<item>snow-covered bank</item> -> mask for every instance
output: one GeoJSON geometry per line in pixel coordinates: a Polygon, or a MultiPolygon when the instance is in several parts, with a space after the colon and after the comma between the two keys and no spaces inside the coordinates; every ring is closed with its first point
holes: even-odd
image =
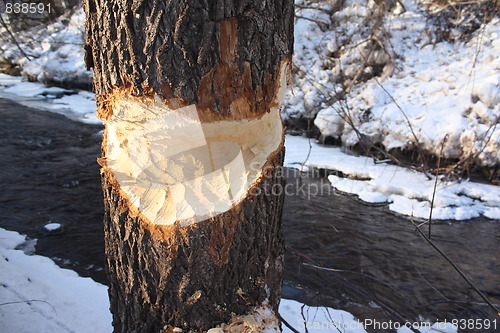
{"type": "MultiPolygon", "coordinates": [[[[373,144],[382,144],[386,151],[418,149],[439,156],[443,139],[447,136],[442,155],[447,158],[460,159],[473,156],[475,164],[490,167],[500,164],[500,70],[500,19],[495,17],[472,34],[468,42],[434,41],[431,37],[438,33],[420,1],[403,1],[405,10],[399,5],[381,18],[375,1],[348,0],[334,13],[328,14],[311,6],[299,9],[295,27],[295,47],[294,64],[298,69],[283,117],[311,116],[323,135],[340,139],[345,146],[352,147],[360,142],[360,134],[373,144]],[[330,27],[321,29],[318,21],[330,27]]],[[[323,9],[331,7],[325,2],[314,5],[323,9]]],[[[296,1],[302,5],[308,1],[296,1]]]]}
{"type": "Polygon", "coordinates": [[[56,87],[47,87],[40,83],[28,82],[21,77],[16,77],[3,74],[0,73],[0,97],[14,100],[19,103],[24,105],[62,114],[71,119],[89,123],[99,124],[101,121],[97,119],[93,93],[87,91],[77,90],[68,90],[56,87]]]}
{"type": "MultiPolygon", "coordinates": [[[[285,166],[300,167],[305,161],[305,166],[341,171],[343,178],[332,174],[328,178],[332,186],[341,191],[358,195],[361,200],[371,203],[387,202],[391,211],[420,218],[428,218],[434,183],[434,179],[429,179],[421,173],[386,163],[375,162],[372,158],[347,154],[339,148],[322,146],[304,137],[286,136],[286,147],[285,166]],[[309,143],[312,147],[309,155],[309,143]]],[[[500,187],[486,184],[480,184],[465,180],[463,181],[439,181],[435,197],[433,213],[433,219],[454,219],[459,220],[470,219],[482,215],[494,219],[500,219],[500,187]]]]}
{"type": "Polygon", "coordinates": [[[22,75],[39,81],[43,83],[49,82],[70,83],[74,85],[83,85],[91,87],[92,77],[92,72],[85,69],[84,64],[84,51],[83,46],[85,42],[84,31],[85,13],[81,7],[65,9],[65,14],[58,18],[55,22],[43,27],[37,26],[27,30],[16,32],[15,36],[20,48],[28,55],[30,59],[26,58],[3,27],[0,27],[0,40],[3,44],[0,55],[0,61],[11,63],[19,65],[22,75]]]}
{"type": "Polygon", "coordinates": [[[28,255],[18,248],[23,248],[26,238],[15,232],[0,229],[0,326],[3,332],[9,333],[56,332],[112,332],[110,312],[106,286],[96,283],[92,279],[80,277],[76,272],[58,267],[53,261],[48,258],[36,255],[28,255]]]}
{"type": "MultiPolygon", "coordinates": [[[[87,332],[96,333],[112,332],[107,287],[87,278],[80,277],[73,271],[61,268],[48,258],[23,252],[27,239],[16,232],[0,229],[0,320],[0,326],[5,333],[66,333],[70,332],[79,333],[87,332]]],[[[349,333],[366,333],[365,325],[377,325],[372,321],[360,321],[348,312],[325,307],[312,307],[293,300],[282,299],[279,310],[282,317],[292,326],[302,332],[307,328],[309,332],[324,333],[338,331],[349,333]]],[[[432,329],[430,324],[420,329],[421,333],[443,332],[454,333],[458,330],[451,324],[435,323],[432,329]]],[[[288,333],[293,331],[284,325],[283,332],[288,333]]],[[[409,331],[403,327],[397,330],[401,333],[409,331]]],[[[267,333],[276,333],[279,331],[268,329],[267,333]]],[[[262,311],[258,316],[267,316],[262,311]]],[[[211,330],[216,333],[221,330],[211,330]]]]}

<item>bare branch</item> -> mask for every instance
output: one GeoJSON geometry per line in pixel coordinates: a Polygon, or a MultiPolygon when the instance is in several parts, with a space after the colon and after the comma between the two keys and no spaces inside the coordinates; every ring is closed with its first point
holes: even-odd
{"type": "Polygon", "coordinates": [[[492,310],[494,310],[497,315],[500,316],[500,310],[480,291],[467,277],[461,270],[442,250],[417,227],[414,221],[412,216],[410,216],[410,221],[415,227],[415,228],[419,233],[427,242],[430,245],[451,265],[454,269],[474,290],[488,305],[492,310]]]}
{"type": "Polygon", "coordinates": [[[307,17],[302,16],[298,15],[295,15],[295,18],[300,19],[301,19],[313,22],[317,24],[322,31],[328,27],[329,25],[329,24],[323,21],[318,20],[307,17]]]}
{"type": "Polygon", "coordinates": [[[307,5],[295,4],[295,7],[301,9],[311,9],[321,11],[327,14],[332,15],[334,14],[333,10],[329,10],[324,8],[307,5]]]}
{"type": "Polygon", "coordinates": [[[428,222],[428,236],[430,240],[431,238],[431,228],[432,216],[434,204],[435,196],[437,188],[437,184],[438,180],[440,166],[443,149],[448,136],[447,133],[443,138],[442,142],[439,155],[438,158],[437,167],[435,177],[434,185],[432,195],[431,205],[430,210],[428,222]]]}
{"type": "Polygon", "coordinates": [[[13,41],[16,45],[19,50],[28,61],[32,60],[31,59],[24,51],[20,46],[15,37],[4,20],[1,14],[0,15],[0,22],[1,24],[6,30],[11,37],[13,41]]]}

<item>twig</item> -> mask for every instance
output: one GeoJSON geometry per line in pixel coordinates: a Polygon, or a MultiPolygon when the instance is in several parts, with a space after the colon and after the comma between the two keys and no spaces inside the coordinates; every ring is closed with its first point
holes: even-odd
{"type": "Polygon", "coordinates": [[[378,78],[374,77],[375,82],[379,85],[384,92],[388,95],[391,100],[402,114],[405,119],[407,124],[414,139],[416,144],[416,148],[419,155],[421,159],[422,165],[423,163],[423,168],[422,170],[427,177],[430,178],[427,174],[427,164],[425,160],[425,158],[421,150],[422,150],[420,142],[407,115],[405,112],[389,91],[382,85],[378,79],[378,78]]]}
{"type": "Polygon", "coordinates": [[[291,251],[295,253],[299,257],[305,259],[310,262],[316,265],[320,265],[311,258],[295,249],[290,246],[286,245],[285,248],[286,249],[291,251]]]}
{"type": "Polygon", "coordinates": [[[332,12],[334,11],[323,8],[312,6],[297,4],[295,4],[295,7],[301,9],[312,9],[324,12],[325,13],[331,15],[334,13],[332,12]]]}
{"type": "Polygon", "coordinates": [[[467,277],[453,261],[433,242],[417,227],[413,219],[413,216],[410,216],[410,220],[411,222],[419,233],[427,242],[430,245],[444,258],[448,261],[448,262],[459,274],[475,291],[489,306],[493,310],[494,310],[496,314],[500,317],[500,310],[477,288],[467,277]]]}
{"type": "Polygon", "coordinates": [[[438,158],[437,166],[434,184],[432,195],[431,204],[428,222],[428,236],[430,240],[431,238],[431,232],[432,216],[437,185],[440,167],[441,158],[443,150],[444,145],[447,139],[448,135],[446,134],[443,139],[441,146],[440,151],[438,158]]]}
{"type": "MultiPolygon", "coordinates": [[[[300,172],[301,175],[303,171],[303,169],[309,158],[312,150],[311,138],[308,136],[308,142],[309,148],[308,153],[306,157],[306,158],[301,165],[300,172]]],[[[307,131],[308,135],[309,135],[310,129],[310,124],[311,120],[312,119],[308,118],[308,126],[307,131]]]]}
{"type": "MultiPolygon", "coordinates": [[[[299,66],[296,66],[297,70],[303,73],[306,80],[312,84],[321,86],[322,89],[318,89],[318,93],[325,99],[327,104],[333,108],[337,113],[354,131],[360,142],[366,150],[366,153],[369,153],[368,147],[366,147],[366,141],[363,135],[359,130],[352,117],[350,113],[350,109],[348,103],[338,96],[331,95],[328,91],[332,89],[319,82],[317,82],[310,78],[308,73],[300,68],[299,66]],[[344,103],[340,109],[334,106],[332,100],[337,99],[339,103],[344,103]]],[[[407,168],[412,169],[421,170],[420,168],[416,168],[410,164],[405,163],[376,145],[371,146],[377,151],[397,165],[403,166],[407,168]]]]}
{"type": "Polygon", "coordinates": [[[277,316],[279,320],[293,332],[296,333],[301,333],[296,329],[283,318],[280,313],[277,313],[277,316]]]}
{"type": "Polygon", "coordinates": [[[476,160],[479,156],[486,148],[489,142],[490,142],[498,124],[500,124],[500,118],[497,118],[493,123],[488,129],[485,134],[486,138],[482,140],[482,148],[477,151],[468,155],[457,162],[451,166],[447,167],[446,177],[450,178],[452,173],[457,170],[461,171],[468,170],[472,162],[476,160]]]}
{"type": "Polygon", "coordinates": [[[11,37],[13,41],[16,45],[19,50],[28,61],[31,61],[31,59],[23,50],[20,46],[15,37],[12,33],[8,26],[4,20],[1,14],[0,15],[0,22],[2,25],[6,30],[11,37]]]}
{"type": "Polygon", "coordinates": [[[307,266],[321,270],[335,272],[349,272],[349,271],[338,269],[331,268],[325,267],[320,266],[307,263],[303,262],[305,263],[301,263],[305,266],[307,266]]]}
{"type": "Polygon", "coordinates": [[[318,26],[322,31],[329,26],[329,24],[323,21],[318,20],[302,16],[298,15],[295,15],[295,18],[300,19],[301,19],[316,23],[318,26]]]}
{"type": "Polygon", "coordinates": [[[308,333],[309,333],[307,326],[307,323],[306,318],[304,314],[304,312],[305,304],[302,304],[301,309],[301,314],[304,324],[305,332],[308,333]]]}
{"type": "Polygon", "coordinates": [[[56,311],[53,305],[48,302],[43,300],[31,299],[32,300],[27,300],[15,301],[0,303],[0,306],[17,304],[21,303],[25,303],[29,305],[31,305],[28,303],[35,302],[39,302],[44,303],[48,305],[55,311],[56,311]]]}
{"type": "MultiPolygon", "coordinates": [[[[344,277],[338,276],[334,273],[347,273],[362,276],[363,278],[368,278],[391,290],[396,294],[400,292],[392,286],[382,281],[373,276],[360,272],[336,269],[325,267],[316,262],[312,259],[293,248],[287,245],[285,248],[297,254],[298,257],[310,262],[302,262],[302,265],[316,269],[331,272],[331,277],[338,283],[344,284],[346,288],[350,290],[365,299],[371,298],[388,316],[390,318],[397,320],[403,320],[404,318],[388,305],[377,299],[369,290],[365,290],[358,285],[350,284],[344,277]]],[[[405,296],[401,295],[399,296],[402,298],[405,296]]]]}
{"type": "MultiPolygon", "coordinates": [[[[419,140],[407,115],[403,109],[392,95],[382,84],[378,78],[374,75],[373,79],[389,97],[391,100],[402,114],[406,121],[406,122],[415,141],[417,151],[420,157],[422,163],[423,168],[422,170],[425,175],[430,178],[427,174],[427,164],[424,156],[421,150],[421,145],[419,140]]],[[[392,58],[392,55],[387,51],[378,37],[372,32],[371,40],[375,40],[389,57],[392,58]]],[[[367,63],[368,57],[367,57],[361,53],[359,53],[363,59],[366,65],[367,63]]],[[[373,44],[369,54],[370,55],[373,51],[373,44]]]]}
{"type": "Polygon", "coordinates": [[[445,296],[433,285],[424,277],[418,268],[415,267],[415,269],[420,276],[426,283],[427,284],[439,295],[445,300],[447,301],[451,301],[445,296]]]}

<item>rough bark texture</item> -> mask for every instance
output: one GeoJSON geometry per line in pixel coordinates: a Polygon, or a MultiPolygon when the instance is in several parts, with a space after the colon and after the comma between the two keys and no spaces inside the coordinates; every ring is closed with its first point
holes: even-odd
{"type": "Polygon", "coordinates": [[[281,61],[291,56],[293,45],[293,0],[140,0],[136,1],[124,0],[86,0],[83,5],[87,14],[86,29],[87,33],[86,56],[86,67],[94,69],[94,84],[99,109],[107,109],[105,94],[110,93],[114,88],[131,86],[133,95],[144,95],[153,91],[166,99],[175,97],[187,102],[201,104],[223,114],[228,114],[229,110],[220,93],[220,85],[231,86],[220,81],[230,75],[232,80],[239,77],[251,77],[251,88],[258,97],[255,104],[260,104],[273,94],[275,74],[281,61]],[[202,85],[204,77],[210,81],[208,87],[202,85]],[[217,64],[221,65],[215,74],[217,81],[212,79],[217,64]]]}
{"type": "MultiPolygon", "coordinates": [[[[103,186],[105,201],[105,243],[110,282],[110,297],[115,332],[158,332],[168,326],[197,331],[204,331],[220,323],[228,322],[232,313],[244,314],[253,306],[261,304],[267,298],[276,311],[280,298],[283,252],[283,242],[281,232],[281,217],[284,196],[270,196],[268,191],[258,190],[235,208],[215,218],[184,228],[173,227],[169,228],[155,227],[146,223],[139,218],[130,216],[129,211],[123,208],[122,199],[104,175],[103,186]]],[[[283,186],[284,179],[277,168],[264,178],[260,188],[269,190],[272,185],[283,186]]],[[[283,150],[273,160],[269,166],[282,164],[283,150]]]]}
{"type": "MultiPolygon", "coordinates": [[[[165,104],[173,109],[186,104],[196,104],[202,121],[230,120],[260,118],[276,101],[280,65],[290,61],[293,42],[293,0],[137,0],[84,0],[87,22],[86,66],[94,69],[94,86],[99,115],[105,120],[113,114],[113,100],[122,94],[140,96],[160,96],[165,104]]],[[[116,181],[102,159],[103,171],[102,180],[106,213],[104,218],[107,266],[110,283],[110,298],[115,332],[158,332],[176,327],[189,331],[202,331],[229,320],[232,314],[244,314],[253,306],[262,304],[265,299],[276,311],[280,300],[283,248],[281,229],[281,217],[284,195],[270,192],[273,185],[282,186],[284,181],[279,168],[283,164],[284,149],[283,145],[268,158],[263,177],[254,186],[247,197],[229,211],[214,218],[188,226],[156,226],[132,212],[116,181]]]]}

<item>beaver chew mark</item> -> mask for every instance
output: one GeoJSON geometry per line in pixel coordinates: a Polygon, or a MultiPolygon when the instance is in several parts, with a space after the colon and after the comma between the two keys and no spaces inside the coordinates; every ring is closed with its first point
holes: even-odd
{"type": "Polygon", "coordinates": [[[138,214],[155,224],[168,225],[178,221],[183,225],[199,222],[227,211],[245,198],[250,188],[262,175],[263,168],[269,156],[279,148],[282,143],[282,125],[278,107],[274,107],[259,119],[230,121],[201,122],[196,107],[193,105],[174,110],[170,109],[157,98],[148,104],[128,96],[116,102],[113,115],[106,123],[106,133],[103,148],[108,173],[114,176],[123,194],[129,201],[129,207],[134,214],[138,214]]]}

